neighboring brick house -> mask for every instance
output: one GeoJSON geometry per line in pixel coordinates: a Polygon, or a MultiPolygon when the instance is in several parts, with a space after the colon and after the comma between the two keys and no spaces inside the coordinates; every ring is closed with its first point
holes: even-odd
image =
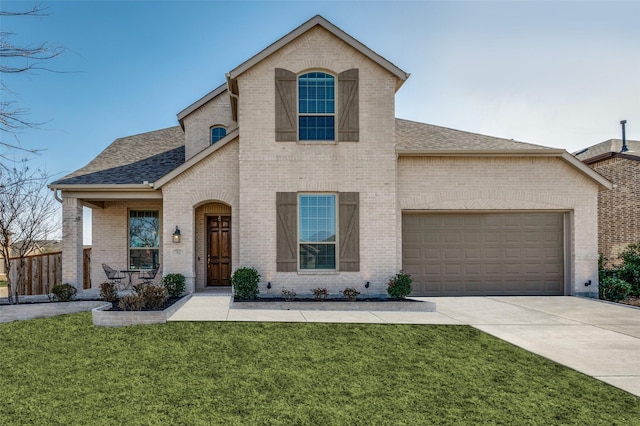
{"type": "Polygon", "coordinates": [[[630,244],[640,244],[640,141],[626,141],[628,151],[622,153],[622,139],[611,139],[575,153],[576,157],[613,183],[613,189],[600,192],[598,198],[598,238],[599,252],[611,261],[615,262],[621,251],[630,244]]]}
{"type": "Polygon", "coordinates": [[[612,185],[565,151],[395,118],[395,95],[409,75],[318,15],[226,74],[226,82],[178,114],[179,126],[116,140],[88,165],[50,185],[63,198],[63,281],[82,285],[82,206],[93,208],[92,284],[104,281],[100,265],[104,262],[118,269],[138,269],[160,265],[163,273],[183,273],[190,292],[226,285],[234,268],[253,265],[261,275],[260,293],[280,296],[282,288],[295,289],[298,295],[311,295],[311,288],[325,287],[334,295],[350,285],[365,294],[385,294],[388,279],[402,269],[414,276],[414,295],[597,294],[597,285],[585,287],[585,282],[597,283],[597,193],[612,185]],[[180,232],[180,242],[172,242],[177,228],[180,232]]]}

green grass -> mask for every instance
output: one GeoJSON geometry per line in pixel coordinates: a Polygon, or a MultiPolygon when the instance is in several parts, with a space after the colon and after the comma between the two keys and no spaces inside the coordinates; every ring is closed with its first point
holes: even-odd
{"type": "Polygon", "coordinates": [[[169,323],[165,325],[116,328],[93,327],[89,312],[37,320],[0,324],[0,424],[183,425],[252,425],[256,424],[291,425],[422,425],[429,424],[640,425],[640,398],[527,352],[467,326],[245,323],[169,323]]]}

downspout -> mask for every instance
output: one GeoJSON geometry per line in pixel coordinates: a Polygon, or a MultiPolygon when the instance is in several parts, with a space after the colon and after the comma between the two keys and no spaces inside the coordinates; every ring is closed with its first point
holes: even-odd
{"type": "Polygon", "coordinates": [[[229,95],[232,99],[231,105],[232,113],[232,117],[237,124],[238,122],[238,111],[237,111],[239,99],[239,95],[235,93],[233,93],[233,87],[231,83],[231,78],[229,73],[227,73],[226,76],[227,84],[227,88],[229,95]],[[233,100],[235,100],[235,106],[233,101],[233,100]]]}
{"type": "Polygon", "coordinates": [[[54,188],[51,188],[52,192],[53,190],[54,197],[58,202],[62,204],[63,202],[62,197],[61,199],[58,195],[58,190],[54,188]]]}

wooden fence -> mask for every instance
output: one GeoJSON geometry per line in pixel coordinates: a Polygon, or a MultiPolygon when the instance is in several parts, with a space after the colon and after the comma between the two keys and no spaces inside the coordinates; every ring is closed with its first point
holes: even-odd
{"type": "MultiPolygon", "coordinates": [[[[17,282],[18,276],[19,258],[12,258],[12,263],[10,272],[13,285],[18,287],[20,295],[37,295],[49,293],[51,289],[54,285],[62,282],[62,252],[55,252],[53,253],[40,254],[25,257],[20,282],[17,282]]],[[[87,289],[91,287],[90,274],[90,267],[91,249],[86,247],[83,251],[83,289],[87,289]]]]}

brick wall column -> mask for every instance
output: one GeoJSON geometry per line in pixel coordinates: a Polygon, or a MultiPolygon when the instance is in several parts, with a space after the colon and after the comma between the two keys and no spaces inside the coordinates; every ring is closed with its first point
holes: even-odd
{"type": "Polygon", "coordinates": [[[82,205],[79,199],[71,197],[65,197],[63,193],[63,219],[62,224],[63,234],[62,265],[62,282],[70,284],[80,291],[83,289],[83,212],[82,205]]]}

